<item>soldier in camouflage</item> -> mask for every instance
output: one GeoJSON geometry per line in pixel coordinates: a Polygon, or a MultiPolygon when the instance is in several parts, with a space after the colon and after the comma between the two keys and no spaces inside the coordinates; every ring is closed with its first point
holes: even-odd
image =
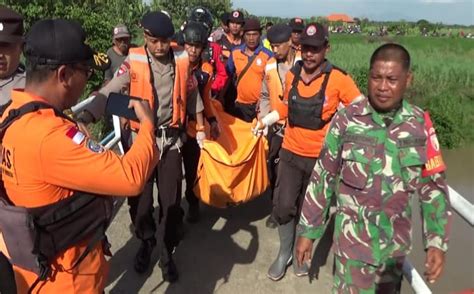
{"type": "Polygon", "coordinates": [[[410,70],[410,57],[405,48],[396,44],[385,44],[375,50],[370,62],[370,73],[368,86],[369,98],[355,102],[338,113],[334,119],[325,140],[325,145],[315,166],[306,193],[299,226],[299,236],[296,248],[298,263],[302,264],[311,260],[313,240],[321,238],[325,229],[332,197],[336,197],[337,203],[334,238],[335,268],[333,293],[396,293],[400,290],[403,260],[411,250],[411,198],[417,192],[421,207],[423,226],[423,239],[427,254],[425,275],[430,283],[435,282],[441,274],[448,245],[451,217],[448,189],[443,172],[445,168],[441,158],[435,134],[428,115],[419,108],[403,100],[403,95],[412,78],[410,70]]]}

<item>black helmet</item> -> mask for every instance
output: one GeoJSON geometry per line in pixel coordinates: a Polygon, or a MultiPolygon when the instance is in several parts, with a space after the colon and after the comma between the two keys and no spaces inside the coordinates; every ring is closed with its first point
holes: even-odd
{"type": "Polygon", "coordinates": [[[206,27],[202,23],[194,21],[189,21],[186,25],[183,31],[183,35],[184,43],[193,44],[200,44],[204,46],[208,45],[207,44],[207,39],[208,37],[206,27]]]}
{"type": "Polygon", "coordinates": [[[198,8],[194,8],[191,12],[188,20],[191,21],[202,23],[205,27],[208,35],[211,33],[213,25],[213,17],[209,10],[203,7],[196,7],[198,8]]]}

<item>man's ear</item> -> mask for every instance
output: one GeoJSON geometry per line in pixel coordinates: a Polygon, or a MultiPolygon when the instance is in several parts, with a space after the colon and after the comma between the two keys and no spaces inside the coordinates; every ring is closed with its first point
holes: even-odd
{"type": "Polygon", "coordinates": [[[55,77],[59,83],[65,87],[69,87],[73,71],[69,70],[71,69],[65,65],[62,65],[58,67],[58,68],[55,72],[55,77]]]}
{"type": "Polygon", "coordinates": [[[406,88],[410,87],[412,85],[414,77],[413,73],[410,69],[407,74],[407,77],[406,88]]]}
{"type": "Polygon", "coordinates": [[[327,43],[325,51],[325,54],[329,53],[331,49],[330,43],[327,43]]]}

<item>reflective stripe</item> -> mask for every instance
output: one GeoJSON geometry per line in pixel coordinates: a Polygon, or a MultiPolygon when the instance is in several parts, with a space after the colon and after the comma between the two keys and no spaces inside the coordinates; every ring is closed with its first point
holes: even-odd
{"type": "Polygon", "coordinates": [[[270,62],[272,63],[267,63],[266,68],[265,66],[265,71],[266,73],[269,72],[269,71],[277,68],[277,63],[275,62],[270,62]]]}
{"type": "Polygon", "coordinates": [[[175,57],[175,60],[179,59],[186,58],[188,57],[187,52],[184,50],[177,50],[173,52],[175,57]]]}
{"type": "Polygon", "coordinates": [[[147,63],[148,62],[147,57],[146,55],[134,53],[130,53],[129,56],[130,61],[135,61],[147,63]]]}

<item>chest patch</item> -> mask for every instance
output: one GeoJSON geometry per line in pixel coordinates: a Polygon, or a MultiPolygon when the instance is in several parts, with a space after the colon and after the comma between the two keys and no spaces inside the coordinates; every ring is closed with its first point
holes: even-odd
{"type": "Polygon", "coordinates": [[[17,180],[15,167],[14,154],[14,148],[10,147],[7,145],[2,145],[1,150],[2,150],[0,155],[1,159],[2,179],[5,181],[13,182],[13,183],[17,184],[17,180]]]}

